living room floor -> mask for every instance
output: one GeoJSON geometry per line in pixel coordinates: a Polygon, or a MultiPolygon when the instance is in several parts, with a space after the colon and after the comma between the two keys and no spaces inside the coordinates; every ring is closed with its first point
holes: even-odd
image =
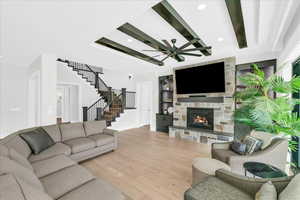
{"type": "Polygon", "coordinates": [[[102,155],[81,164],[92,171],[94,175],[102,178],[117,187],[134,200],[182,200],[184,192],[190,187],[192,175],[192,160],[197,157],[206,157],[210,156],[210,145],[197,143],[189,141],[177,139],[170,139],[167,134],[163,133],[149,131],[149,127],[145,126],[120,132],[119,137],[119,146],[116,151],[102,155]]]}

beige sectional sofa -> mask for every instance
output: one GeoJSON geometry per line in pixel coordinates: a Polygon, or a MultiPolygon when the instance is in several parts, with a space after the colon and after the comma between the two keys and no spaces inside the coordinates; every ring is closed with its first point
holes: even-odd
{"type": "Polygon", "coordinates": [[[11,200],[83,200],[122,200],[129,199],[120,191],[108,183],[95,177],[85,168],[76,163],[113,150],[117,148],[117,138],[116,131],[107,129],[105,121],[90,121],[82,123],[73,123],[47,126],[43,127],[55,142],[55,144],[49,148],[36,155],[32,154],[31,150],[25,141],[18,135],[31,129],[22,130],[8,136],[0,141],[0,199],[11,200]]]}

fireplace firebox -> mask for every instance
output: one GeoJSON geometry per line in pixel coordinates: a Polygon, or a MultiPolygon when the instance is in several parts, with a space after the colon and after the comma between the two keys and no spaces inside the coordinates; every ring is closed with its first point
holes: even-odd
{"type": "Polygon", "coordinates": [[[213,109],[209,108],[187,108],[187,128],[200,128],[204,129],[213,130],[214,124],[214,113],[213,109]]]}

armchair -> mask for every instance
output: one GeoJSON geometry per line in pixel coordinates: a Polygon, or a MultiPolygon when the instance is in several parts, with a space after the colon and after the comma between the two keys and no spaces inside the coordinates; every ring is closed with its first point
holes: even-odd
{"type": "Polygon", "coordinates": [[[240,174],[244,174],[243,163],[251,161],[260,162],[272,165],[284,171],[285,169],[287,159],[288,147],[288,140],[281,138],[275,138],[269,146],[265,149],[254,153],[250,155],[240,155],[230,150],[230,146],[231,142],[223,143],[213,143],[211,151],[212,158],[219,160],[226,163],[231,167],[231,171],[240,174]]]}
{"type": "Polygon", "coordinates": [[[263,184],[271,180],[276,189],[279,195],[294,177],[286,177],[269,179],[253,178],[242,176],[223,169],[216,170],[215,176],[210,176],[207,178],[202,180],[201,182],[187,190],[184,195],[184,200],[197,200],[220,199],[218,200],[225,199],[248,200],[253,200],[256,194],[263,184]]]}

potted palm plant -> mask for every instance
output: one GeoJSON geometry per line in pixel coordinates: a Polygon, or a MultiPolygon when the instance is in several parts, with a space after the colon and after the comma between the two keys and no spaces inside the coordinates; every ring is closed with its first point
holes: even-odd
{"type": "MultiPolygon", "coordinates": [[[[234,117],[235,122],[247,125],[252,129],[268,132],[273,134],[285,136],[289,138],[293,136],[300,136],[300,119],[297,113],[293,112],[295,105],[300,104],[299,99],[293,99],[291,96],[292,93],[299,92],[300,88],[300,77],[294,77],[289,81],[285,81],[282,77],[275,74],[267,78],[266,78],[264,73],[257,64],[252,64],[253,72],[245,74],[245,75],[238,77],[245,87],[242,91],[237,91],[235,94],[235,99],[241,105],[235,110],[234,117]],[[278,94],[276,98],[272,97],[274,93],[278,94]]],[[[289,139],[289,147],[291,151],[296,150],[296,143],[289,139]]]]}

